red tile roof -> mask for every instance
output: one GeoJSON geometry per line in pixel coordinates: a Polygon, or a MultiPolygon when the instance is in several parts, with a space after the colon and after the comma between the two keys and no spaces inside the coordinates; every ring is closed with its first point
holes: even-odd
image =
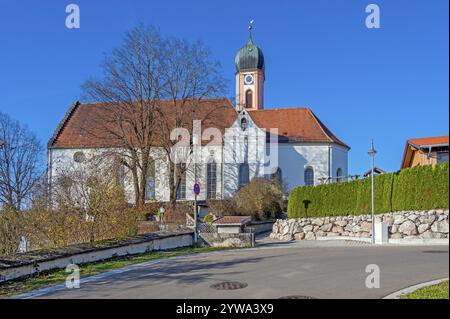
{"type": "Polygon", "coordinates": [[[251,221],[251,217],[249,216],[222,216],[224,217],[220,217],[213,222],[215,224],[244,224],[251,221]]]}
{"type": "MultiPolygon", "coordinates": [[[[48,148],[87,148],[118,147],[123,146],[123,140],[114,133],[120,134],[117,124],[116,119],[120,112],[125,113],[121,108],[129,108],[129,106],[122,106],[118,104],[106,103],[74,103],[70,108],[54,133],[48,144],[48,148]]],[[[228,99],[208,99],[200,101],[198,105],[193,106],[188,102],[189,107],[193,107],[193,112],[183,118],[183,127],[192,127],[192,120],[201,120],[202,131],[212,127],[219,129],[223,134],[226,128],[231,126],[238,115],[228,99]]],[[[164,138],[169,136],[170,132],[162,128],[162,123],[169,123],[170,129],[176,127],[176,115],[175,108],[171,102],[167,101],[160,101],[159,105],[162,109],[162,115],[154,114],[157,117],[164,118],[164,121],[154,121],[160,136],[164,138]]],[[[154,137],[154,145],[158,145],[158,137],[154,137]]],[[[208,144],[211,141],[203,141],[208,144]]],[[[223,141],[217,141],[220,145],[223,141]]],[[[130,134],[130,136],[135,136],[135,134],[130,134]]]]}
{"type": "Polygon", "coordinates": [[[283,108],[281,109],[255,110],[249,111],[250,116],[260,128],[270,129],[271,128],[278,128],[278,132],[279,136],[288,138],[289,140],[299,142],[333,142],[348,148],[348,145],[336,137],[317,117],[309,108],[283,108]]]}
{"type": "MultiPolygon", "coordinates": [[[[119,147],[124,146],[121,140],[114,135],[116,123],[110,114],[117,114],[121,106],[110,103],[80,103],[76,102],[69,109],[48,143],[48,148],[96,148],[119,147]]],[[[249,111],[248,114],[259,127],[264,129],[277,128],[280,142],[286,141],[303,142],[336,143],[346,147],[349,147],[334,135],[315,115],[309,108],[288,108],[284,109],[274,109],[249,111]]],[[[219,129],[222,133],[233,124],[237,117],[237,113],[228,99],[204,99],[196,107],[192,117],[186,118],[183,127],[192,126],[192,119],[202,120],[202,130],[213,127],[219,129]]],[[[170,124],[171,128],[175,127],[175,117],[174,106],[168,101],[160,101],[164,115],[170,124]]],[[[206,144],[210,141],[202,141],[206,144]]],[[[154,145],[159,143],[155,140],[154,145]]],[[[164,136],[169,133],[164,132],[164,136]]]]}
{"type": "Polygon", "coordinates": [[[419,138],[409,139],[408,142],[410,144],[421,147],[426,146],[437,145],[441,145],[443,144],[448,145],[449,143],[449,136],[434,136],[436,137],[431,137],[419,138]]]}

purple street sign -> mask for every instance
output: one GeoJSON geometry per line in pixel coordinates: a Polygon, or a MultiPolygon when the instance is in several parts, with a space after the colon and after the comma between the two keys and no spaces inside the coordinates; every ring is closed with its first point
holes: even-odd
{"type": "Polygon", "coordinates": [[[200,191],[200,185],[197,183],[195,183],[194,187],[194,191],[195,195],[199,195],[200,191]]]}

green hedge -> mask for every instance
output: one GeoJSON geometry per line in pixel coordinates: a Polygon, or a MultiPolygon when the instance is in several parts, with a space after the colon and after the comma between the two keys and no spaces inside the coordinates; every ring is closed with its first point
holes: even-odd
{"type": "MultiPolygon", "coordinates": [[[[449,167],[447,163],[434,166],[419,166],[409,169],[405,169],[395,173],[384,174],[375,176],[374,180],[375,190],[375,210],[377,214],[395,211],[410,210],[423,210],[449,207],[449,184],[448,173],[449,167]]],[[[360,180],[323,185],[298,187],[291,191],[288,204],[288,214],[290,218],[309,217],[319,217],[345,215],[354,215],[367,214],[371,212],[371,178],[365,178],[360,180]],[[304,201],[308,202],[306,209],[304,201]]]]}

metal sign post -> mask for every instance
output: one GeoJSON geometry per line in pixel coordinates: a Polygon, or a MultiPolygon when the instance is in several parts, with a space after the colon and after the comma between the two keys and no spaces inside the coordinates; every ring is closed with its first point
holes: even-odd
{"type": "Polygon", "coordinates": [[[197,196],[199,195],[200,191],[200,187],[199,183],[195,183],[194,186],[194,195],[195,193],[194,202],[194,244],[197,244],[198,242],[198,232],[197,223],[198,215],[197,196]]]}

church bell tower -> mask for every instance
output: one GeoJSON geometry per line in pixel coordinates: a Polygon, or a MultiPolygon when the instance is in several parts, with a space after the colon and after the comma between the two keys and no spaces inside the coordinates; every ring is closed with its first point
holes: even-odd
{"type": "Polygon", "coordinates": [[[265,78],[264,63],[264,58],[262,50],[253,43],[252,35],[253,21],[251,21],[249,25],[249,39],[246,45],[239,50],[235,57],[236,73],[236,109],[240,111],[245,109],[250,110],[254,110],[263,109],[264,105],[264,82],[265,78]]]}

